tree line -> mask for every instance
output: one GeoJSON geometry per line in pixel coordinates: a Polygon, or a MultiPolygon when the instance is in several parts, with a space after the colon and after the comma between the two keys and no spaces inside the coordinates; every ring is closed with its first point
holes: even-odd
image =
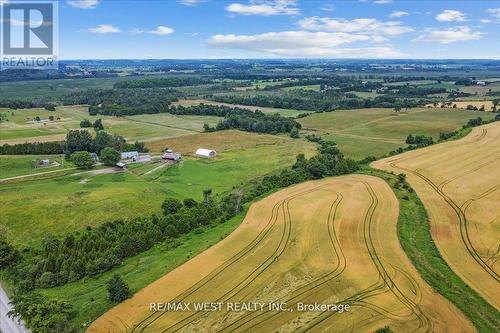
{"type": "Polygon", "coordinates": [[[135,150],[141,152],[148,152],[144,143],[137,141],[132,144],[127,142],[122,136],[110,134],[102,130],[97,132],[94,138],[88,130],[70,130],[66,136],[66,140],[53,142],[40,142],[16,144],[13,145],[7,144],[0,146],[0,155],[21,155],[28,154],[32,155],[45,154],[65,154],[68,156],[74,152],[81,151],[93,152],[98,154],[106,147],[112,147],[118,151],[124,151],[135,150]]]}
{"type": "Polygon", "coordinates": [[[321,92],[301,90],[294,90],[296,91],[272,95],[257,94],[249,95],[220,95],[211,97],[214,101],[235,104],[240,104],[254,106],[316,111],[314,112],[328,112],[340,109],[353,109],[379,107],[390,108],[404,103],[408,107],[413,107],[426,104],[427,100],[407,99],[402,99],[396,95],[392,96],[384,95],[378,96],[372,99],[363,99],[358,97],[351,93],[346,93],[335,90],[328,90],[321,92]]]}
{"type": "Polygon", "coordinates": [[[301,125],[293,119],[276,114],[266,114],[258,110],[254,111],[236,107],[221,106],[215,105],[202,104],[188,107],[178,106],[173,106],[169,108],[169,113],[177,115],[201,115],[225,117],[213,129],[207,125],[203,128],[208,132],[217,130],[236,129],[249,132],[266,133],[276,134],[279,133],[291,133],[294,128],[300,129],[301,125]]]}

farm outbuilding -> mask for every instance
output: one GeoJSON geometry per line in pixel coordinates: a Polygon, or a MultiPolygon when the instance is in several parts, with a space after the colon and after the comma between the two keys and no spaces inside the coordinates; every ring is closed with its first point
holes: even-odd
{"type": "Polygon", "coordinates": [[[129,151],[125,152],[122,152],[121,155],[121,159],[128,159],[139,156],[139,153],[136,151],[129,151]]]}
{"type": "Polygon", "coordinates": [[[152,156],[150,155],[144,155],[140,156],[136,156],[132,157],[132,160],[135,162],[141,163],[150,162],[152,160],[152,156]]]}
{"type": "Polygon", "coordinates": [[[116,166],[123,170],[126,169],[126,164],[122,162],[118,162],[117,164],[116,162],[116,166]]]}
{"type": "Polygon", "coordinates": [[[198,156],[209,158],[215,157],[217,153],[216,152],[215,150],[206,149],[202,148],[198,148],[200,149],[197,149],[195,154],[198,156]]]}

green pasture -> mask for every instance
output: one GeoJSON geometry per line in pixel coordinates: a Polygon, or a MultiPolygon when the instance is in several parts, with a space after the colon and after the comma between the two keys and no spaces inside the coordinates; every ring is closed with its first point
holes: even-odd
{"type": "Polygon", "coordinates": [[[72,163],[68,161],[64,161],[64,157],[59,155],[0,155],[0,179],[4,178],[41,173],[45,172],[65,169],[73,167],[72,163]],[[41,166],[36,163],[43,159],[49,159],[50,162],[50,166],[41,166]]]}
{"type": "Polygon", "coordinates": [[[174,115],[166,114],[141,115],[122,117],[105,116],[101,115],[89,116],[86,106],[60,106],[54,111],[48,111],[42,108],[13,110],[5,109],[0,109],[0,113],[7,114],[7,121],[0,123],[0,143],[20,143],[26,141],[53,141],[60,140],[70,129],[78,129],[80,121],[85,118],[92,122],[101,117],[106,131],[123,136],[128,140],[134,141],[139,140],[147,141],[173,137],[202,132],[204,123],[214,126],[220,121],[221,117],[205,116],[174,115]],[[38,116],[42,119],[47,119],[50,115],[54,116],[55,121],[43,122],[35,122],[31,120],[38,116]]]}
{"type": "Polygon", "coordinates": [[[487,120],[495,116],[491,113],[453,109],[429,108],[417,108],[397,113],[392,109],[374,109],[345,110],[313,114],[299,120],[305,130],[309,132],[324,136],[337,142],[344,154],[355,159],[361,159],[370,155],[378,156],[383,155],[399,147],[405,146],[405,140],[408,134],[426,135],[438,140],[440,132],[449,132],[459,129],[471,118],[480,117],[487,120]]]}

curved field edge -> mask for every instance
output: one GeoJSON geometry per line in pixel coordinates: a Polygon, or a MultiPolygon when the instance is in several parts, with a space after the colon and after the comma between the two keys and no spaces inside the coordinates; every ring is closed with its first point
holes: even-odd
{"type": "Polygon", "coordinates": [[[367,167],[358,172],[383,178],[391,187],[400,203],[400,212],[397,224],[398,238],[403,249],[423,279],[437,292],[454,304],[472,323],[480,332],[498,332],[500,325],[500,316],[499,312],[463,281],[448,265],[441,255],[432,238],[429,219],[426,209],[415,191],[407,191],[393,186],[398,180],[396,175],[367,167]]]}

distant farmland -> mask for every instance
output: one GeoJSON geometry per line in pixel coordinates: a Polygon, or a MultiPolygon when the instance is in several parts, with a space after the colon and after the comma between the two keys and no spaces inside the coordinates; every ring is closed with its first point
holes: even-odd
{"type": "Polygon", "coordinates": [[[492,113],[474,111],[426,108],[416,108],[397,113],[392,109],[371,108],[373,109],[343,110],[331,112],[314,114],[298,120],[302,125],[303,129],[332,140],[336,141],[344,154],[355,159],[361,159],[369,155],[376,156],[384,155],[397,148],[406,146],[405,140],[408,134],[432,136],[435,140],[439,138],[439,132],[449,132],[459,129],[471,118],[480,117],[486,120],[495,117],[492,113]]]}

